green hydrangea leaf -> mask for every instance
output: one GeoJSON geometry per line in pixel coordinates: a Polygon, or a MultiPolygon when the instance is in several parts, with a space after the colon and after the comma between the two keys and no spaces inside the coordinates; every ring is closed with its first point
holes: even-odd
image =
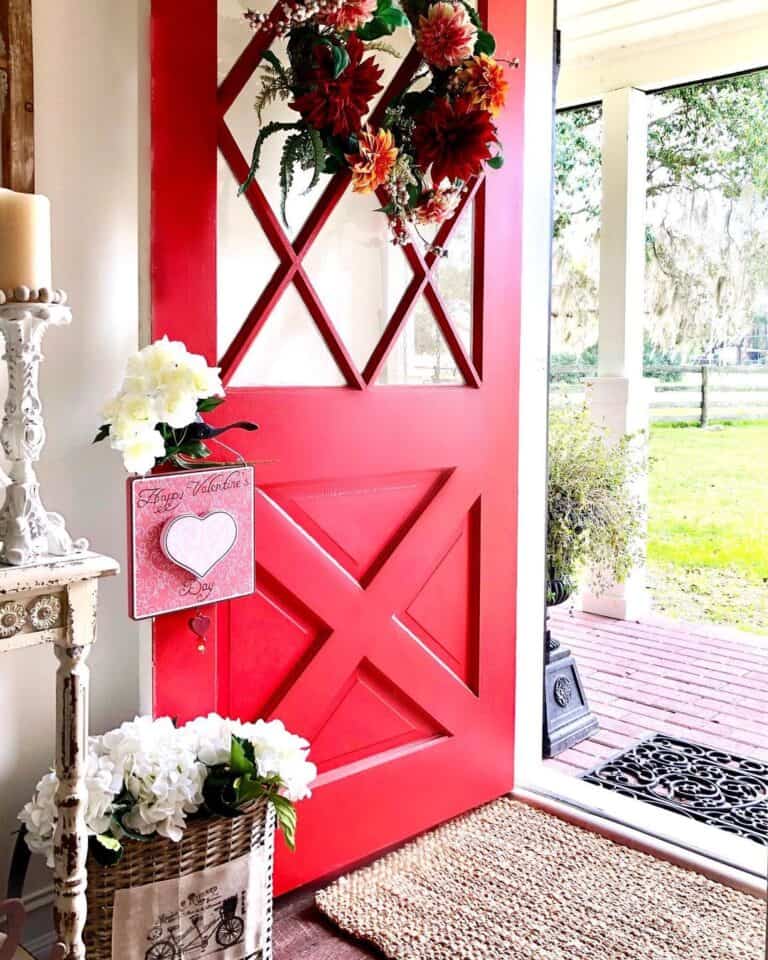
{"type": "Polygon", "coordinates": [[[376,16],[380,21],[393,29],[410,26],[408,18],[402,9],[391,3],[382,9],[381,6],[376,16]]]}
{"type": "Polygon", "coordinates": [[[98,864],[102,866],[109,867],[113,866],[119,862],[122,858],[124,851],[123,847],[119,840],[107,834],[102,834],[89,837],[89,851],[98,864]]]}
{"type": "Polygon", "coordinates": [[[360,39],[367,42],[374,41],[393,34],[396,27],[389,25],[378,17],[375,17],[357,30],[357,34],[360,39]]]}
{"type": "Polygon", "coordinates": [[[276,812],[277,822],[284,836],[286,842],[289,848],[294,852],[296,845],[295,841],[297,822],[297,815],[296,810],[292,802],[278,793],[270,797],[270,801],[273,805],[276,812]]]}
{"type": "Polygon", "coordinates": [[[257,773],[253,745],[246,739],[233,735],[231,748],[230,767],[233,774],[241,776],[257,773]]]}
{"type": "Polygon", "coordinates": [[[224,402],[225,398],[220,396],[214,396],[199,400],[197,406],[199,412],[204,413],[210,412],[218,408],[224,402]]]}
{"type": "Polygon", "coordinates": [[[475,55],[485,54],[489,56],[493,56],[496,50],[496,42],[494,36],[488,32],[482,29],[478,31],[478,35],[475,47],[475,55]]]}
{"type": "Polygon", "coordinates": [[[256,778],[249,776],[242,776],[237,783],[237,800],[240,804],[263,797],[266,792],[263,782],[256,778]]]}

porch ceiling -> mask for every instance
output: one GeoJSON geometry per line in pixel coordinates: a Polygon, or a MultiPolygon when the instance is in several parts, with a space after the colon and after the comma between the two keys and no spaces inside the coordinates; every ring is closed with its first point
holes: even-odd
{"type": "Polygon", "coordinates": [[[558,21],[562,34],[563,67],[558,88],[558,106],[567,107],[600,99],[606,92],[628,86],[651,90],[768,66],[765,38],[768,34],[768,6],[765,0],[558,0],[558,21]]]}
{"type": "Polygon", "coordinates": [[[637,45],[653,43],[661,39],[673,42],[679,36],[727,25],[730,29],[737,20],[767,12],[765,0],[559,0],[559,24],[563,33],[565,53],[568,58],[580,58],[637,45]]]}

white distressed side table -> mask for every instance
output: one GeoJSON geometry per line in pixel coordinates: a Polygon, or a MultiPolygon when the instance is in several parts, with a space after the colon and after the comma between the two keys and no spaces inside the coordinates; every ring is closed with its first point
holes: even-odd
{"type": "Polygon", "coordinates": [[[57,657],[55,768],[60,783],[57,794],[58,818],[54,841],[54,926],[59,947],[55,954],[68,960],[83,960],[85,953],[83,937],[87,908],[86,898],[88,837],[85,825],[87,794],[85,779],[88,739],[89,672],[87,660],[96,637],[97,592],[99,579],[117,574],[120,566],[113,559],[93,553],[83,553],[67,558],[51,558],[30,566],[0,566],[0,653],[41,644],[52,644],[57,657]]]}

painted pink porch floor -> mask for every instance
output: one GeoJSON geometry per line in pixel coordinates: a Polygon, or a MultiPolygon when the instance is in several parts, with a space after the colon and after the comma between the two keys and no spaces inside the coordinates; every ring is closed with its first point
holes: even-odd
{"type": "Polygon", "coordinates": [[[561,607],[552,611],[552,632],[575,654],[590,705],[601,726],[591,738],[546,763],[575,777],[652,733],[662,733],[768,762],[768,638],[714,625],[694,625],[653,617],[639,623],[608,619],[561,607]]]}

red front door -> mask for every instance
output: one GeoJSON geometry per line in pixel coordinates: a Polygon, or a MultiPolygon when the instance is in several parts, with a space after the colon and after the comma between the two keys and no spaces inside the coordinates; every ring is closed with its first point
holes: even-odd
{"type": "MultiPolygon", "coordinates": [[[[274,175],[267,170],[243,200],[235,197],[254,132],[253,83],[261,51],[242,24],[239,0],[153,0],[153,180],[152,272],[153,334],[181,338],[193,349],[220,360],[229,389],[226,419],[254,419],[262,430],[234,441],[248,460],[259,461],[256,519],[258,590],[254,597],[219,605],[207,650],[201,654],[184,613],[160,619],[155,626],[155,711],[184,719],[213,710],[247,719],[274,715],[311,740],[320,776],[313,798],[301,806],[297,854],[278,851],[277,885],[280,892],[330,873],[510,790],[513,777],[518,344],[522,170],[523,69],[511,74],[512,97],[500,124],[508,163],[469,193],[460,218],[438,238],[451,252],[444,260],[387,244],[385,220],[339,176],[293,211],[294,231],[285,230],[275,209],[274,175]]],[[[524,0],[488,0],[481,10],[499,41],[500,57],[524,57],[524,0]]],[[[404,82],[418,65],[411,55],[390,68],[394,87],[404,82]]]]}

